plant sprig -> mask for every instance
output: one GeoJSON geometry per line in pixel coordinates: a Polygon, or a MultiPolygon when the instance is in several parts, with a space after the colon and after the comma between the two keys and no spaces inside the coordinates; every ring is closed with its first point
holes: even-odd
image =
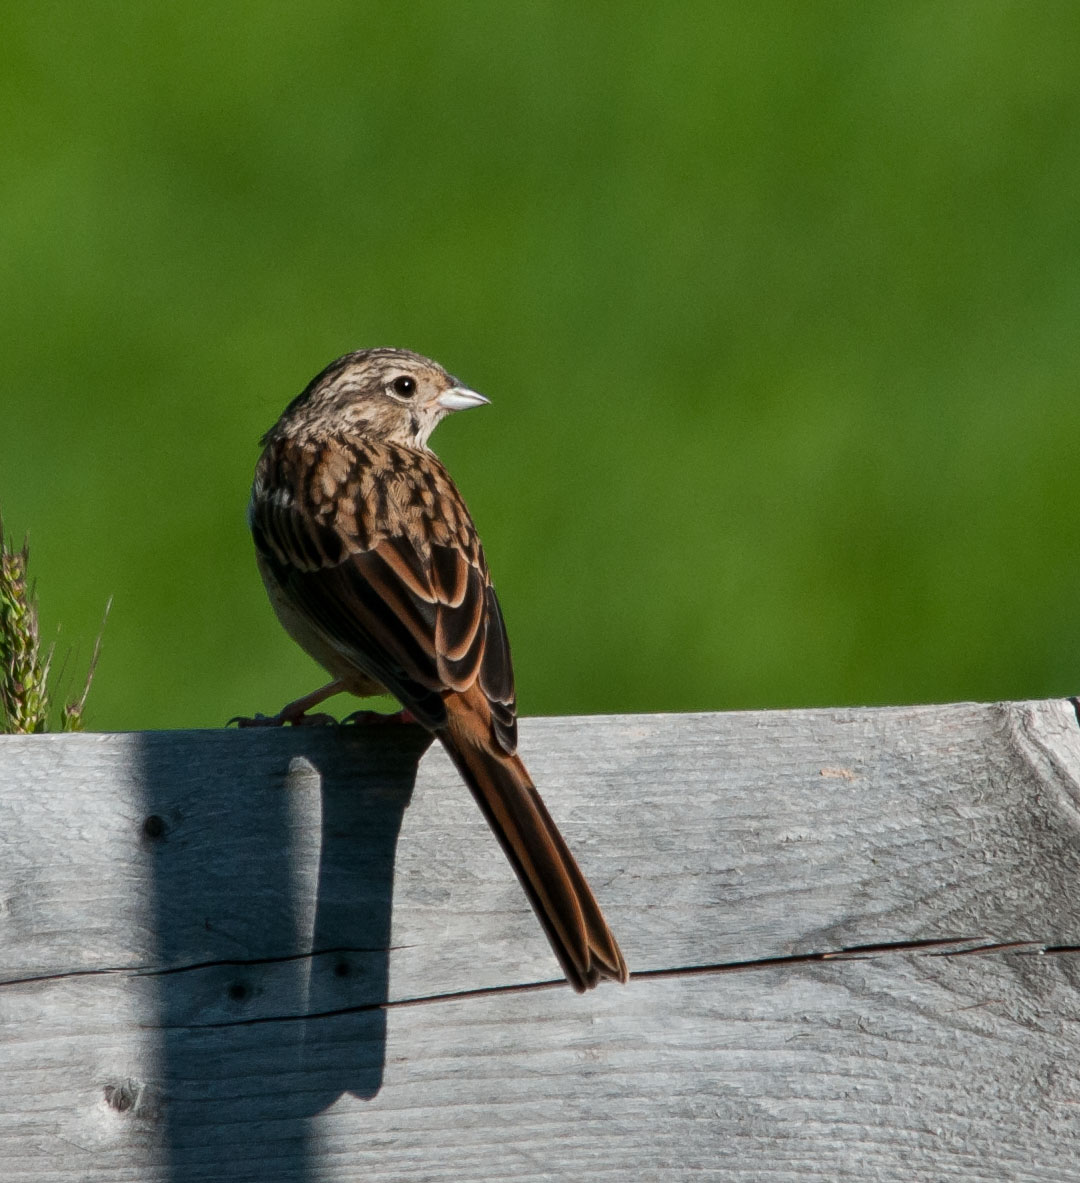
{"type": "MultiPolygon", "coordinates": [[[[17,551],[7,536],[0,516],[0,731],[19,734],[36,734],[48,731],[51,699],[57,696],[57,678],[50,678],[55,645],[41,651],[36,590],[28,575],[30,551],[27,539],[17,551]]],[[[82,731],[86,702],[97,666],[101,642],[100,632],[95,643],[83,689],[78,697],[63,702],[58,711],[59,731],[82,731]]]]}

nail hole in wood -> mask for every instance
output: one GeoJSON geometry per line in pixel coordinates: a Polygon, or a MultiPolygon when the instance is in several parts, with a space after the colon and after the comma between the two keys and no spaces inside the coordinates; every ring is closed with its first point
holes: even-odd
{"type": "Polygon", "coordinates": [[[150,815],[145,820],[143,824],[143,833],[146,838],[153,840],[157,840],[162,838],[166,831],[166,824],[164,819],[159,815],[150,815]]]}

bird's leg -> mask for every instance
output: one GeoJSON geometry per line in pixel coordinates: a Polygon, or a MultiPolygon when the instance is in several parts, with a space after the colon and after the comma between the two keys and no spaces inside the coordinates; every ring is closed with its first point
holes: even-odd
{"type": "Polygon", "coordinates": [[[345,690],[345,684],[340,681],[335,681],[288,704],[274,716],[265,716],[257,713],[254,717],[235,717],[229,720],[229,724],[236,723],[240,728],[253,727],[273,727],[288,724],[295,726],[307,725],[336,724],[336,720],[328,714],[306,715],[307,711],[330,697],[345,690]]]}

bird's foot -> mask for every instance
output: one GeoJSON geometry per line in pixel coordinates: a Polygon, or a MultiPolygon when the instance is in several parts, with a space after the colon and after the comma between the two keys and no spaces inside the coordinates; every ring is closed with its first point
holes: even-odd
{"type": "Polygon", "coordinates": [[[225,723],[226,727],[236,724],[238,728],[273,727],[282,725],[284,721],[278,716],[268,716],[258,713],[252,717],[240,716],[234,716],[225,723]]]}
{"type": "Polygon", "coordinates": [[[337,719],[327,714],[308,714],[308,709],[315,706],[344,689],[342,682],[333,682],[288,704],[274,716],[266,716],[258,713],[252,717],[237,716],[229,720],[226,726],[236,723],[239,728],[260,727],[277,727],[289,724],[295,726],[328,725],[336,725],[337,719]]]}
{"type": "Polygon", "coordinates": [[[291,712],[287,708],[274,716],[266,716],[258,713],[252,717],[237,716],[230,719],[226,726],[234,723],[240,728],[260,728],[279,727],[288,724],[294,726],[321,726],[336,725],[337,721],[333,716],[323,713],[312,714],[291,712]]]}
{"type": "Polygon", "coordinates": [[[354,712],[342,719],[341,724],[357,726],[390,724],[397,725],[419,725],[419,721],[408,709],[403,709],[397,712],[387,714],[373,710],[363,709],[354,712]]]}

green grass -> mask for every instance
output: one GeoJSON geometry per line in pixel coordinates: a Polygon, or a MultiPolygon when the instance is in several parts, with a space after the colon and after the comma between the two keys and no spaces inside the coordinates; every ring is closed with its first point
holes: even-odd
{"type": "Polygon", "coordinates": [[[107,596],[116,599],[88,717],[96,728],[217,725],[233,714],[275,710],[321,676],[274,623],[256,574],[243,516],[259,436],[312,374],[339,352],[369,344],[405,345],[430,354],[493,400],[493,407],[448,422],[433,439],[472,504],[507,612],[524,713],[692,709],[1036,696],[1076,691],[1080,632],[1074,585],[1080,534],[1072,489],[1080,458],[1080,224],[1074,205],[1080,182],[1080,8],[1067,3],[694,3],[636,13],[609,5],[259,4],[40,4],[11,10],[0,50],[0,501],[13,528],[32,527],[46,639],[60,621],[88,654],[107,596]]]}

